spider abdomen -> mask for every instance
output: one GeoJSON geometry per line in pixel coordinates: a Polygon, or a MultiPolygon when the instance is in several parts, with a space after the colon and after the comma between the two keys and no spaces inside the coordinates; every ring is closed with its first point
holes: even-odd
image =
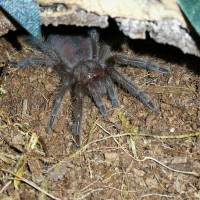
{"type": "Polygon", "coordinates": [[[56,52],[66,65],[72,68],[80,61],[93,58],[92,57],[92,46],[91,41],[88,37],[80,36],[63,35],[51,34],[53,35],[49,35],[47,41],[55,52],[55,54],[56,52]]]}

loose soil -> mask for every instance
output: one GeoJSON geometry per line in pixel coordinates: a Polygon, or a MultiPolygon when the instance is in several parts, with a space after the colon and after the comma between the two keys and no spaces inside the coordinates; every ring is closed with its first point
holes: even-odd
{"type": "MultiPolygon", "coordinates": [[[[29,67],[21,69],[17,68],[11,68],[6,64],[8,60],[18,60],[29,55],[34,55],[38,53],[23,42],[23,37],[20,32],[10,33],[5,37],[0,38],[0,47],[2,63],[0,84],[0,199],[6,198],[15,199],[108,199],[185,199],[200,199],[200,93],[199,75],[200,69],[200,59],[189,55],[184,55],[181,51],[169,46],[160,45],[149,39],[145,40],[126,41],[120,49],[117,43],[116,50],[139,55],[172,70],[171,74],[164,76],[154,72],[149,72],[143,69],[134,68],[129,66],[117,69],[148,93],[156,103],[161,112],[154,114],[134,97],[118,87],[118,93],[119,105],[117,109],[113,109],[106,96],[104,100],[109,111],[107,117],[102,117],[91,99],[87,97],[85,98],[83,122],[83,130],[81,138],[81,148],[77,149],[73,144],[71,129],[73,123],[72,116],[72,101],[70,92],[66,95],[56,121],[50,133],[45,133],[45,127],[49,118],[52,103],[59,80],[56,74],[49,67],[33,68],[29,67]]],[[[103,30],[102,38],[106,40],[124,41],[120,32],[103,30]]]]}

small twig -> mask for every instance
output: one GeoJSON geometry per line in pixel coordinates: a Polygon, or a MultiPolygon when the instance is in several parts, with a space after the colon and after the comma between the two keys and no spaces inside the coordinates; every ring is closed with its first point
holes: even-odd
{"type": "Polygon", "coordinates": [[[4,189],[5,191],[6,189],[12,182],[13,181],[10,181],[8,182],[4,185],[0,191],[0,194],[3,193],[4,189]]]}
{"type": "MultiPolygon", "coordinates": [[[[78,155],[86,150],[90,145],[103,141],[105,141],[114,137],[116,138],[125,136],[129,136],[132,134],[128,133],[124,133],[126,134],[119,134],[112,136],[114,135],[112,135],[102,138],[92,141],[88,143],[84,146],[79,149],[74,153],[73,153],[62,160],[58,163],[51,167],[48,171],[48,172],[52,170],[64,162],[71,160],[78,155]]],[[[132,157],[130,153],[129,155],[132,157]]],[[[129,151],[125,152],[128,153],[128,152],[129,151]]]]}
{"type": "Polygon", "coordinates": [[[193,172],[185,171],[174,169],[168,166],[163,163],[152,157],[146,157],[142,160],[140,161],[152,160],[164,167],[172,171],[184,174],[196,176],[196,177],[200,177],[200,174],[196,173],[198,172],[193,172]]]}
{"type": "Polygon", "coordinates": [[[157,193],[153,193],[151,194],[147,194],[140,196],[143,197],[154,196],[165,197],[170,198],[174,198],[175,196],[170,195],[166,195],[157,193]]]}
{"type": "MultiPolygon", "coordinates": [[[[170,167],[169,167],[156,159],[151,157],[145,157],[144,159],[140,160],[133,157],[126,149],[122,147],[122,150],[126,153],[132,158],[135,160],[140,161],[152,160],[156,162],[162,166],[172,171],[184,174],[192,175],[198,177],[200,176],[200,174],[199,174],[196,172],[192,172],[177,170],[170,167]]],[[[117,144],[121,146],[118,142],[115,137],[115,135],[113,136],[103,127],[97,123],[98,126],[108,134],[113,137],[113,138],[117,144]]],[[[130,133],[129,137],[131,135],[130,133]]]]}
{"type": "Polygon", "coordinates": [[[18,180],[22,181],[26,183],[34,188],[39,191],[45,194],[49,197],[55,200],[60,200],[60,198],[58,198],[50,194],[49,193],[38,186],[33,182],[26,179],[22,177],[20,177],[16,174],[11,171],[5,169],[1,169],[2,171],[7,172],[18,178],[18,180]]]}
{"type": "Polygon", "coordinates": [[[99,188],[95,189],[89,189],[89,190],[84,192],[84,194],[79,194],[83,196],[75,197],[73,199],[73,200],[77,200],[86,199],[86,197],[87,197],[91,194],[95,192],[103,191],[103,188],[99,188]]]}
{"type": "MultiPolygon", "coordinates": [[[[98,126],[105,132],[110,136],[107,136],[113,138],[117,145],[127,154],[132,158],[135,160],[138,160],[136,159],[130,154],[128,150],[123,147],[118,141],[116,138],[117,138],[116,135],[111,135],[109,131],[108,131],[103,127],[99,124],[97,123],[96,122],[97,126],[98,126]]],[[[127,135],[129,134],[126,135],[131,136],[132,134],[127,135]]]]}
{"type": "Polygon", "coordinates": [[[48,100],[42,92],[32,84],[30,83],[26,83],[26,86],[28,84],[29,85],[35,90],[41,94],[42,96],[46,101],[47,103],[48,101],[48,100]]]}

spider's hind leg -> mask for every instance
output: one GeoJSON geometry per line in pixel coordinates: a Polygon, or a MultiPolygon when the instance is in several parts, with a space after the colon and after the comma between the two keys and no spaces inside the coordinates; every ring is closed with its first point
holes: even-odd
{"type": "Polygon", "coordinates": [[[42,65],[47,66],[53,67],[55,64],[56,63],[52,60],[48,58],[47,60],[47,58],[37,57],[26,57],[28,58],[24,58],[18,61],[11,61],[9,62],[9,66],[12,67],[16,66],[22,68],[29,66],[33,67],[42,66],[42,65]]]}

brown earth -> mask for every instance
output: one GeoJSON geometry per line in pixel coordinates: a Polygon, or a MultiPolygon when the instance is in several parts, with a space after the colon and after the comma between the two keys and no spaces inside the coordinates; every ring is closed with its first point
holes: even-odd
{"type": "MultiPolygon", "coordinates": [[[[59,81],[55,73],[49,68],[11,68],[5,64],[1,74],[0,97],[0,199],[6,198],[15,199],[45,199],[44,190],[55,199],[165,199],[200,199],[200,119],[200,98],[199,71],[200,59],[192,56],[182,54],[179,50],[169,46],[160,45],[149,39],[144,41],[140,40],[128,41],[122,45],[121,49],[116,45],[117,50],[132,53],[136,53],[171,70],[171,75],[163,76],[157,73],[129,67],[117,68],[137,84],[151,96],[158,106],[160,113],[154,114],[139,101],[118,87],[119,108],[113,109],[105,96],[105,101],[110,113],[103,118],[90,98],[85,98],[83,126],[82,143],[80,150],[74,147],[70,131],[73,122],[71,116],[72,110],[70,93],[66,95],[55,124],[51,133],[46,134],[44,128],[48,120],[56,87],[59,81]]],[[[37,53],[23,42],[21,33],[14,32],[0,39],[1,61],[18,60],[26,56],[37,53]]],[[[103,30],[102,39],[119,41],[124,40],[121,34],[114,30],[103,30]]]]}

